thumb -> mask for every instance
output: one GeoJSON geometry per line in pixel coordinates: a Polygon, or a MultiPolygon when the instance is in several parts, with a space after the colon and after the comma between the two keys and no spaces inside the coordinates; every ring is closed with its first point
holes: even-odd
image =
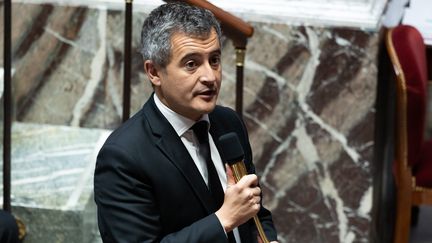
{"type": "Polygon", "coordinates": [[[233,174],[231,167],[227,164],[225,164],[227,177],[227,186],[235,185],[236,183],[236,181],[233,174]]]}

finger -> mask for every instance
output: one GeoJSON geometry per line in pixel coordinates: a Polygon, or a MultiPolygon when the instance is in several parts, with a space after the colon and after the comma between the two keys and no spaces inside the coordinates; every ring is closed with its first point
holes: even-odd
{"type": "Polygon", "coordinates": [[[256,204],[260,204],[261,200],[261,197],[256,197],[255,202],[256,204]]]}
{"type": "Polygon", "coordinates": [[[260,204],[261,200],[261,197],[257,196],[254,196],[254,197],[249,200],[249,201],[251,204],[252,205],[256,204],[260,204]]]}
{"type": "Polygon", "coordinates": [[[229,165],[227,164],[225,164],[227,176],[227,186],[231,186],[236,184],[236,180],[235,179],[232,171],[229,165]]]}
{"type": "Polygon", "coordinates": [[[258,201],[254,198],[253,198],[249,200],[249,205],[252,206],[256,205],[257,203],[256,202],[258,201]]]}
{"type": "Polygon", "coordinates": [[[247,196],[248,201],[253,203],[254,201],[254,196],[252,192],[250,190],[247,196]]]}
{"type": "Polygon", "coordinates": [[[261,191],[260,187],[256,187],[254,188],[253,189],[253,195],[256,196],[261,196],[261,191]]]}
{"type": "Polygon", "coordinates": [[[256,187],[258,184],[258,177],[254,174],[249,174],[244,176],[243,176],[238,183],[242,186],[245,187],[256,187]]]}

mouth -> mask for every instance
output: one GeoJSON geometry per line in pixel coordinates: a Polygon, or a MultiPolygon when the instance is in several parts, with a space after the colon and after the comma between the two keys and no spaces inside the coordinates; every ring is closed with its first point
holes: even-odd
{"type": "Polygon", "coordinates": [[[198,96],[200,96],[206,98],[212,98],[217,95],[217,90],[215,89],[208,89],[204,90],[197,92],[198,96]]]}

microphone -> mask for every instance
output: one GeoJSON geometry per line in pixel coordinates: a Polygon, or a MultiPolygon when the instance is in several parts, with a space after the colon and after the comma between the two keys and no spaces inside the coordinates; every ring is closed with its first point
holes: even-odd
{"type": "MultiPolygon", "coordinates": [[[[222,159],[228,164],[233,172],[234,178],[236,183],[244,176],[248,174],[244,163],[244,153],[238,137],[236,133],[231,132],[221,136],[218,141],[218,143],[221,154],[222,159]]],[[[270,243],[265,235],[264,231],[257,215],[256,214],[253,218],[258,231],[260,237],[263,243],[270,243]]]]}

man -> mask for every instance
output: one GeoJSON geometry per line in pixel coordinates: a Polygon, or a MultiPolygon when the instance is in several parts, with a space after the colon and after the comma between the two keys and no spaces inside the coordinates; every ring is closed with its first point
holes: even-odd
{"type": "Polygon", "coordinates": [[[161,6],[151,12],[143,24],[142,33],[142,52],[145,71],[154,88],[154,93],[139,112],[111,134],[98,155],[94,182],[95,198],[98,208],[98,223],[102,239],[106,242],[170,242],[183,243],[205,242],[211,243],[234,242],[241,243],[260,242],[252,217],[258,214],[268,239],[276,241],[276,232],[273,225],[270,212],[261,206],[261,192],[254,170],[250,146],[244,124],[231,109],[215,106],[221,83],[221,60],[220,27],[217,21],[209,11],[179,3],[170,3],[161,6]],[[245,151],[245,163],[249,173],[236,184],[231,170],[223,165],[215,142],[222,135],[229,132],[236,132],[245,151]],[[204,128],[204,135],[199,131],[198,127],[204,128]]]}

